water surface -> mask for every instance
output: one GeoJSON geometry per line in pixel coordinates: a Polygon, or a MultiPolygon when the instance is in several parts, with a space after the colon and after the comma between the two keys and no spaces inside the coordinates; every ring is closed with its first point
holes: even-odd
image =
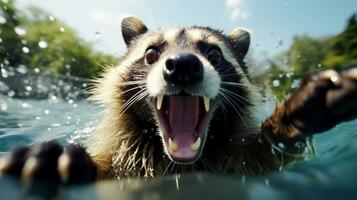
{"type": "MultiPolygon", "coordinates": [[[[315,137],[316,155],[309,158],[305,161],[270,175],[253,177],[234,175],[204,173],[184,174],[144,181],[145,180],[105,181],[90,185],[64,189],[59,195],[71,199],[95,199],[99,198],[110,199],[126,198],[131,199],[207,199],[289,199],[338,199],[357,199],[357,120],[341,124],[333,129],[315,137]]],[[[56,140],[64,144],[82,142],[93,132],[100,116],[101,108],[77,95],[72,95],[70,91],[65,95],[52,91],[59,89],[51,88],[40,99],[35,95],[25,95],[20,98],[8,97],[13,95],[10,88],[4,87],[6,81],[2,80],[3,88],[0,97],[0,152],[4,154],[18,146],[29,145],[44,141],[56,140]]],[[[10,178],[2,178],[0,182],[0,199],[15,199],[23,197],[18,185],[10,178]]],[[[27,84],[19,84],[26,90],[27,84]]],[[[66,83],[59,87],[64,87],[70,83],[66,83]]]]}

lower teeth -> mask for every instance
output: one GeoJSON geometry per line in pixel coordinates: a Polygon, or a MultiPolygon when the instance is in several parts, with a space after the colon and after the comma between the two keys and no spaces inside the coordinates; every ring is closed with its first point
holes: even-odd
{"type": "Polygon", "coordinates": [[[195,143],[191,145],[191,149],[194,150],[198,150],[201,144],[201,139],[199,136],[195,143]]]}

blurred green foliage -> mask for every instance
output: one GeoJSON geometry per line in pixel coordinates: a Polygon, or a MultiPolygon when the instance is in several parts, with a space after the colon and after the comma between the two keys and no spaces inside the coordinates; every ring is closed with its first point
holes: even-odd
{"type": "Polygon", "coordinates": [[[19,32],[17,28],[20,26],[21,22],[17,14],[17,10],[14,6],[11,0],[7,3],[3,3],[7,1],[0,1],[0,58],[2,63],[13,66],[17,66],[25,61],[22,50],[22,42],[21,44],[22,37],[15,32],[15,31],[19,32]]]}
{"type": "Polygon", "coordinates": [[[80,39],[72,29],[45,12],[35,7],[29,8],[26,13],[16,9],[12,0],[0,1],[0,58],[3,64],[14,67],[25,66],[32,69],[37,68],[46,73],[64,74],[86,78],[90,78],[95,76],[102,71],[104,65],[113,65],[118,62],[118,58],[98,52],[94,51],[91,44],[80,39]]]}
{"type": "Polygon", "coordinates": [[[307,35],[294,37],[293,43],[289,49],[278,56],[274,59],[272,66],[269,70],[270,75],[269,77],[269,81],[274,94],[278,100],[282,100],[293,91],[299,85],[299,81],[307,74],[311,74],[324,69],[337,69],[345,67],[352,64],[357,64],[357,21],[355,13],[348,20],[345,30],[341,33],[335,36],[315,39],[308,36],[307,35]]]}

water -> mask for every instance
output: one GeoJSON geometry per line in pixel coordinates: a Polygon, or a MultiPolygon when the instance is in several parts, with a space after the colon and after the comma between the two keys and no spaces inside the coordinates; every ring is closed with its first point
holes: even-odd
{"type": "MultiPolygon", "coordinates": [[[[105,181],[90,185],[77,187],[69,187],[58,195],[70,199],[95,199],[99,198],[110,199],[124,198],[129,199],[222,199],[301,199],[334,199],[338,198],[349,199],[357,199],[357,134],[357,120],[347,123],[341,124],[332,130],[315,137],[316,155],[309,158],[305,161],[278,172],[266,176],[250,177],[234,175],[203,173],[188,174],[161,178],[145,181],[136,179],[121,181],[105,181]]],[[[85,140],[93,131],[100,117],[100,107],[83,99],[80,94],[72,95],[77,87],[70,86],[74,90],[68,91],[65,96],[60,88],[69,87],[69,83],[64,80],[60,81],[56,78],[43,77],[39,78],[48,85],[62,83],[59,87],[50,87],[45,96],[43,91],[39,93],[34,85],[34,80],[39,81],[38,77],[34,78],[32,75],[17,80],[29,79],[24,85],[17,85],[16,95],[22,98],[12,98],[7,95],[13,96],[11,88],[2,87],[0,98],[0,152],[4,154],[17,146],[34,144],[43,141],[56,140],[63,144],[80,142],[85,140]],[[25,92],[28,85],[32,85],[31,94],[25,92]],[[23,92],[18,88],[23,88],[23,92]]],[[[0,183],[0,199],[17,199],[23,197],[16,182],[10,178],[1,178],[0,183]]],[[[3,78],[2,83],[4,87],[5,82],[3,78]]]]}

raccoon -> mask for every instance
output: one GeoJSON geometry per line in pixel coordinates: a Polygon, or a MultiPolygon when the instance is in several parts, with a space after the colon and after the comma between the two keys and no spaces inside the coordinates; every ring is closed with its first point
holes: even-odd
{"type": "MultiPolygon", "coordinates": [[[[89,145],[94,161],[106,172],[113,172],[117,177],[134,176],[151,177],[157,175],[195,171],[226,171],[249,175],[266,173],[280,169],[288,163],[302,159],[306,144],[305,137],[292,145],[286,145],[283,138],[294,133],[293,126],[279,125],[279,122],[267,120],[263,126],[256,114],[261,111],[262,98],[260,89],[252,83],[244,58],[248,51],[250,43],[250,33],[242,28],[237,28],[227,35],[215,29],[197,26],[181,28],[169,28],[149,31],[142,21],[134,17],[123,18],[121,26],[123,38],[129,50],[119,66],[107,69],[102,78],[97,80],[97,85],[93,92],[93,99],[105,105],[104,117],[89,145]],[[277,129],[283,129],[281,138],[264,137],[277,129]],[[276,148],[279,142],[284,143],[285,148],[276,148]]],[[[275,113],[286,112],[285,108],[278,108],[275,113]]],[[[289,141],[296,136],[289,136],[289,141]]]]}
{"type": "Polygon", "coordinates": [[[176,170],[198,170],[203,169],[218,170],[230,167],[230,162],[236,162],[236,170],[244,161],[235,148],[240,148],[237,141],[241,141],[242,137],[258,133],[260,126],[259,122],[254,115],[261,100],[258,88],[251,83],[243,59],[247,52],[250,42],[249,32],[239,27],[227,36],[216,30],[207,27],[171,28],[158,30],[149,32],[145,25],[136,18],[130,17],[122,21],[122,32],[128,51],[118,67],[110,68],[106,71],[102,78],[97,80],[97,85],[93,92],[93,99],[105,105],[104,117],[98,128],[97,132],[90,143],[89,148],[98,164],[106,169],[113,168],[120,178],[126,174],[138,176],[152,176],[163,173],[171,161],[177,163],[176,170]]]}
{"type": "Polygon", "coordinates": [[[338,71],[328,70],[307,76],[302,80],[299,88],[283,103],[277,105],[271,116],[265,119],[258,118],[263,100],[259,87],[253,84],[244,60],[250,46],[250,33],[242,28],[238,28],[227,34],[212,28],[199,26],[164,28],[156,30],[149,30],[142,21],[134,17],[125,17],[121,24],[122,34],[128,49],[118,66],[107,68],[92,90],[91,100],[98,102],[104,107],[103,117],[96,130],[84,147],[80,146],[69,146],[64,150],[56,143],[45,143],[36,148],[25,148],[14,152],[7,161],[0,165],[0,173],[11,174],[21,177],[41,177],[47,179],[59,175],[65,181],[71,183],[90,182],[98,178],[151,177],[169,174],[200,171],[223,172],[251,175],[264,174],[282,169],[289,164],[303,159],[312,135],[329,129],[341,122],[357,118],[357,66],[352,66],[338,71]]]}

